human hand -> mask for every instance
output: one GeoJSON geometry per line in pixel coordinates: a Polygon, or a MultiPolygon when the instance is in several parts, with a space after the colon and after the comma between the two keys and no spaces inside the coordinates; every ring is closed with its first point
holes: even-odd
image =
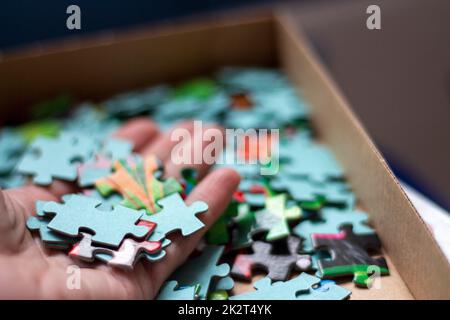
{"type": "MultiPolygon", "coordinates": [[[[210,210],[198,217],[206,226],[188,237],[177,234],[169,236],[173,243],[166,249],[166,255],[161,261],[150,263],[146,261],[138,262],[132,271],[124,271],[101,263],[91,264],[84,269],[85,264],[72,258],[63,252],[47,249],[38,236],[33,235],[26,229],[26,219],[35,213],[35,200],[60,201],[61,195],[77,192],[76,184],[59,181],[55,181],[48,187],[29,185],[16,189],[0,190],[0,298],[23,299],[147,299],[154,298],[162,284],[172,272],[186,260],[204,234],[224,211],[239,183],[239,176],[235,171],[228,169],[220,169],[207,174],[209,167],[205,164],[193,165],[198,170],[200,178],[204,177],[185,201],[189,204],[200,199],[208,204],[210,210]],[[81,267],[81,285],[79,289],[72,289],[67,288],[68,266],[77,265],[81,267]]],[[[132,141],[135,146],[134,151],[143,155],[154,154],[164,163],[166,175],[179,177],[181,166],[173,163],[170,158],[172,149],[176,143],[170,139],[170,133],[160,133],[156,125],[149,120],[140,118],[130,121],[118,130],[114,136],[132,141]]],[[[193,132],[193,124],[189,121],[176,126],[193,132]]],[[[200,145],[191,146],[205,148],[202,141],[200,145]]]]}

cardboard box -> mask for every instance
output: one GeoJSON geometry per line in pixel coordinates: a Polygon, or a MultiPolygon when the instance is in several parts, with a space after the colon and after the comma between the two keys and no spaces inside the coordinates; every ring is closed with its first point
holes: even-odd
{"type": "MultiPolygon", "coordinates": [[[[362,207],[369,211],[371,222],[380,236],[392,275],[381,278],[381,288],[368,290],[357,289],[351,283],[347,286],[353,291],[352,299],[369,299],[450,298],[450,266],[424,223],[407,198],[387,165],[332,80],[314,55],[303,36],[294,26],[288,15],[283,13],[271,14],[262,13],[250,16],[211,17],[198,23],[189,23],[124,33],[113,33],[80,41],[72,40],[6,54],[0,62],[0,119],[6,120],[26,114],[26,107],[35,102],[67,91],[81,99],[101,99],[118,92],[162,82],[167,82],[212,72],[222,65],[256,65],[281,66],[296,85],[300,87],[312,106],[312,119],[322,141],[328,145],[341,163],[362,207]]],[[[237,291],[248,290],[248,286],[238,286],[237,291]]]]}

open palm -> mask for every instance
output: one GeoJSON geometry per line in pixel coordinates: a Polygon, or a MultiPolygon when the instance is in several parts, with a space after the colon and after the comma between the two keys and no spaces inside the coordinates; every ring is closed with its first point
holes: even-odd
{"type": "MultiPolygon", "coordinates": [[[[178,234],[169,237],[173,242],[166,250],[166,256],[161,261],[150,263],[145,261],[137,263],[133,271],[123,271],[101,263],[96,263],[87,265],[70,257],[64,252],[47,249],[39,238],[31,234],[26,228],[26,221],[35,211],[35,200],[59,201],[62,195],[78,191],[74,184],[56,181],[48,187],[29,185],[16,189],[0,190],[0,298],[37,299],[145,299],[154,298],[162,284],[173,271],[186,260],[206,231],[223,212],[239,182],[239,175],[232,170],[226,169],[216,170],[208,174],[208,165],[195,165],[202,180],[186,199],[188,204],[198,200],[205,201],[209,207],[208,212],[199,216],[206,227],[189,236],[183,238],[178,234]],[[67,286],[68,268],[72,265],[79,265],[81,272],[80,277],[81,285],[79,289],[71,289],[67,286]]],[[[156,125],[147,119],[137,119],[129,122],[117,131],[115,137],[128,139],[134,142],[136,152],[143,154],[153,153],[164,162],[167,176],[179,176],[181,166],[170,161],[170,155],[175,143],[170,138],[170,133],[159,133],[156,125]]],[[[177,125],[192,132],[193,126],[190,121],[177,125]]],[[[204,143],[194,144],[191,148],[204,148],[204,143]]]]}

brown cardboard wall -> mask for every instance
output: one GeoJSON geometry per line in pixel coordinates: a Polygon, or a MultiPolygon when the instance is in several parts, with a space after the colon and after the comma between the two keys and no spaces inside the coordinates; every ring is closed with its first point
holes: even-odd
{"type": "Polygon", "coordinates": [[[409,201],[390,170],[365,131],[349,108],[347,103],[338,91],[336,85],[318,62],[313,53],[305,44],[305,38],[293,28],[293,21],[284,14],[279,25],[279,44],[281,59],[286,71],[297,81],[313,105],[313,121],[318,128],[322,139],[330,146],[346,170],[346,174],[363,206],[368,210],[372,222],[376,228],[386,250],[410,289],[416,298],[450,298],[450,266],[424,223],[409,201]]]}

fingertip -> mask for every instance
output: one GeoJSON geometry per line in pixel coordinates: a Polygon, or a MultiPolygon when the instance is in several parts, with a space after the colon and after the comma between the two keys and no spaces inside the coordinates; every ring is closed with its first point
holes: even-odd
{"type": "Polygon", "coordinates": [[[128,121],[120,128],[115,132],[113,136],[119,138],[130,140],[134,143],[134,149],[137,151],[143,148],[159,134],[159,127],[153,121],[148,118],[144,117],[139,117],[128,121]]]}
{"type": "Polygon", "coordinates": [[[236,187],[233,189],[236,189],[239,184],[241,180],[241,178],[238,172],[235,170],[231,168],[219,168],[221,169],[217,169],[211,173],[217,172],[215,173],[226,178],[229,182],[232,185],[236,187]]]}

